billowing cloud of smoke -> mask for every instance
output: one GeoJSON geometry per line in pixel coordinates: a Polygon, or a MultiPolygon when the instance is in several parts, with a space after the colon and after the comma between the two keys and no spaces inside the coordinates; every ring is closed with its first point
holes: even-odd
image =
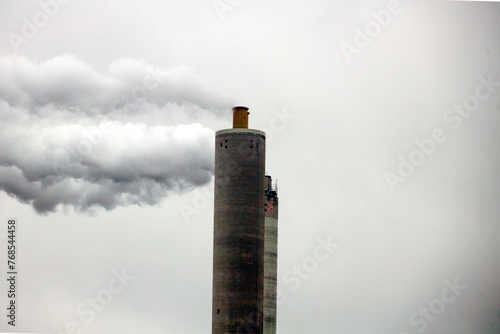
{"type": "Polygon", "coordinates": [[[105,76],[97,72],[82,61],[71,55],[64,55],[40,64],[34,63],[26,58],[0,57],[0,98],[13,106],[20,106],[31,108],[31,112],[36,112],[38,107],[49,105],[60,107],[66,107],[74,110],[79,108],[87,114],[107,112],[111,112],[127,104],[147,103],[162,106],[171,103],[196,106],[200,108],[216,111],[223,107],[227,107],[229,99],[214,89],[210,84],[188,67],[182,66],[170,69],[163,69],[149,65],[144,62],[130,59],[120,59],[113,62],[108,68],[109,76],[105,76]]]}
{"type": "Polygon", "coordinates": [[[147,112],[195,114],[206,112],[217,114],[231,106],[231,100],[214,90],[208,82],[186,67],[166,70],[155,68],[139,61],[122,59],[112,63],[106,77],[73,56],[64,55],[40,64],[34,63],[25,58],[0,58],[0,189],[23,202],[32,204],[37,211],[43,213],[57,210],[60,205],[72,207],[78,211],[86,211],[98,207],[107,209],[133,204],[157,204],[172,191],[183,191],[209,182],[213,173],[213,130],[198,123],[165,124],[165,117],[155,122],[147,117],[147,112]],[[135,121],[138,115],[148,121],[135,121]]]}

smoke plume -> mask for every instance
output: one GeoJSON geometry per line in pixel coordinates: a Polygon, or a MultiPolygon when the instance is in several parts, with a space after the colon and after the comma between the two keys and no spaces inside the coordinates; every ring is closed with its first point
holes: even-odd
{"type": "Polygon", "coordinates": [[[73,56],[63,55],[42,63],[35,63],[26,58],[0,58],[0,159],[0,189],[22,202],[31,204],[40,213],[55,211],[61,206],[69,206],[78,211],[85,211],[100,207],[107,209],[134,204],[157,204],[172,191],[181,192],[210,182],[213,172],[213,130],[194,121],[200,115],[219,115],[231,105],[231,99],[216,91],[209,82],[185,66],[169,69],[156,68],[141,61],[126,59],[114,60],[105,76],[73,56]]]}

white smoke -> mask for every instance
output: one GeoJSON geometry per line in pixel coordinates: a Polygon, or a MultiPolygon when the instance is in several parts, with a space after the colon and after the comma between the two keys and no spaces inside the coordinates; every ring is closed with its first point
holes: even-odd
{"type": "Polygon", "coordinates": [[[74,56],[64,55],[39,64],[24,58],[0,57],[0,189],[23,202],[32,204],[38,212],[54,211],[61,205],[84,211],[97,207],[108,209],[133,204],[157,204],[172,191],[181,191],[210,182],[213,172],[213,130],[193,121],[193,117],[203,113],[218,115],[232,106],[230,99],[217,92],[208,82],[188,68],[158,69],[136,60],[121,59],[110,64],[108,76],[100,74],[74,56]]]}

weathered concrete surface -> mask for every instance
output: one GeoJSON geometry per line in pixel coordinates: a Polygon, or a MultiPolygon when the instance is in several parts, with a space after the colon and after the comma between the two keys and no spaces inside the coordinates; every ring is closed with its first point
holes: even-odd
{"type": "Polygon", "coordinates": [[[264,257],[264,209],[265,151],[265,135],[262,131],[247,129],[229,129],[216,132],[215,163],[215,182],[214,233],[212,334],[241,333],[263,334],[264,257]]]}

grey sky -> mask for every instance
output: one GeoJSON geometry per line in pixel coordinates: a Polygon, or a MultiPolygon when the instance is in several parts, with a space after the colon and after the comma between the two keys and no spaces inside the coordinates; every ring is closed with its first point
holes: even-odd
{"type": "MultiPolygon", "coordinates": [[[[280,215],[279,228],[278,333],[324,333],[369,334],[436,333],[443,334],[500,333],[499,237],[500,161],[500,4],[489,2],[406,1],[311,1],[307,2],[263,1],[68,1],[64,4],[43,0],[39,2],[2,2],[0,19],[0,189],[1,234],[5,234],[7,217],[19,219],[19,331],[61,333],[75,325],[84,333],[210,333],[211,314],[213,201],[212,186],[214,132],[231,126],[231,107],[244,104],[250,108],[250,127],[267,131],[267,173],[279,180],[280,215]],[[112,297],[95,315],[87,299],[112,297]],[[324,251],[320,260],[315,253],[329,239],[339,247],[324,251]]],[[[0,242],[0,262],[6,263],[5,239],[0,242]]],[[[6,281],[1,281],[0,302],[5,303],[6,281]]],[[[0,331],[10,331],[3,316],[0,331]]]]}

